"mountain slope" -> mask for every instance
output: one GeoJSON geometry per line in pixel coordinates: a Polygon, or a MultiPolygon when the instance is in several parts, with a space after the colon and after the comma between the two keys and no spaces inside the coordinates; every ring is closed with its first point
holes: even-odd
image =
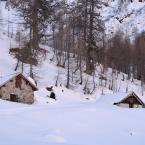
{"type": "MultiPolygon", "coordinates": [[[[79,72],[76,72],[73,77],[73,79],[70,79],[71,84],[70,88],[73,90],[66,89],[64,86],[66,85],[67,77],[67,70],[63,68],[59,67],[56,67],[56,64],[54,60],[54,62],[50,61],[52,59],[53,55],[53,49],[49,47],[45,46],[44,46],[49,52],[46,60],[40,65],[38,67],[34,68],[38,78],[38,83],[40,90],[40,91],[36,93],[36,96],[42,96],[46,97],[48,93],[45,88],[45,87],[52,86],[50,85],[55,86],[56,82],[57,79],[58,83],[58,87],[54,87],[54,92],[55,91],[58,98],[63,101],[65,100],[69,101],[78,101],[86,99],[84,98],[94,99],[99,97],[104,94],[106,94],[118,92],[122,92],[131,91],[133,90],[140,94],[141,94],[141,82],[137,80],[132,81],[132,79],[128,80],[127,79],[127,75],[118,72],[116,71],[113,75],[113,70],[109,68],[106,71],[104,75],[103,70],[103,66],[99,64],[96,68],[96,72],[94,76],[90,76],[84,73],[83,74],[83,82],[82,86],[78,80],[80,80],[80,76],[79,72]],[[107,84],[105,80],[101,80],[101,77],[107,78],[107,84]],[[84,91],[86,93],[93,93],[90,95],[84,95],[84,91]],[[110,89],[110,85],[112,89],[111,91],[110,89]],[[125,78],[124,80],[122,79],[125,78]]],[[[1,77],[5,77],[7,75],[14,73],[14,69],[16,64],[16,60],[13,59],[9,54],[9,49],[10,47],[14,47],[18,46],[16,45],[14,37],[12,38],[8,37],[8,26],[10,30],[10,35],[13,31],[14,35],[16,32],[16,30],[19,25],[18,24],[19,19],[15,16],[15,14],[12,10],[8,11],[5,7],[5,2],[1,2],[1,8],[2,6],[1,13],[3,18],[2,21],[3,25],[0,26],[2,30],[0,33],[1,38],[0,40],[1,48],[0,59],[0,63],[1,77]],[[8,23],[9,18],[11,21],[16,23],[8,23]]],[[[106,12],[104,7],[104,13],[109,14],[111,14],[112,9],[108,7],[106,7],[106,12]]],[[[29,65],[24,64],[26,65],[24,70],[26,75],[28,75],[29,71],[29,65]]],[[[116,7],[117,3],[115,2],[111,2],[110,5],[115,5],[116,7]]],[[[71,71],[74,71],[74,64],[70,64],[72,65],[71,71]]],[[[111,21],[111,18],[107,20],[106,25],[111,21]]],[[[106,19],[110,16],[106,15],[106,19]]],[[[45,104],[48,100],[46,98],[45,104]]],[[[17,70],[21,72],[21,69],[17,70]]],[[[108,28],[109,30],[109,25],[108,28]]]]}
{"type": "Polygon", "coordinates": [[[145,2],[139,2],[138,0],[134,0],[132,3],[128,1],[124,2],[121,6],[121,1],[119,0],[114,1],[110,0],[107,7],[104,6],[101,13],[105,22],[106,28],[106,32],[108,35],[112,35],[114,33],[119,29],[125,31],[123,32],[131,38],[134,38],[136,31],[141,32],[145,30],[145,20],[144,22],[145,14],[145,2]]]}
{"type": "MultiPolygon", "coordinates": [[[[38,85],[40,89],[35,95],[35,103],[32,105],[21,104],[0,100],[0,130],[1,144],[4,145],[72,145],[145,145],[145,129],[144,125],[145,119],[145,110],[140,108],[131,109],[125,108],[120,108],[112,104],[115,102],[121,97],[125,97],[128,93],[115,93],[115,89],[121,92],[126,92],[126,87],[129,90],[134,90],[139,93],[141,92],[140,81],[136,80],[126,80],[127,76],[122,73],[118,73],[118,78],[117,75],[112,75],[112,71],[109,67],[106,74],[102,73],[102,66],[98,65],[94,78],[83,73],[84,82],[81,86],[78,81],[79,74],[75,75],[71,88],[71,90],[65,88],[67,71],[63,68],[57,67],[55,62],[50,61],[53,56],[53,49],[45,46],[49,51],[49,55],[42,65],[41,65],[34,69],[38,73],[39,79],[38,85]],[[53,87],[58,101],[54,101],[45,96],[49,95],[49,93],[44,87],[54,85],[59,73],[58,87],[53,87]],[[95,79],[96,89],[92,95],[84,95],[84,86],[88,80],[88,87],[94,87],[93,79],[95,79]],[[105,88],[105,81],[102,81],[102,86],[99,78],[103,75],[106,76],[108,81],[105,88]],[[112,82],[112,78],[114,80],[113,84],[114,90],[109,90],[108,87],[112,82]],[[100,95],[103,94],[109,94],[110,95],[100,95]],[[122,79],[124,75],[125,80],[122,79]]],[[[12,74],[17,61],[9,55],[9,50],[10,46],[17,46],[13,38],[8,37],[7,28],[8,30],[7,15],[8,11],[3,8],[2,10],[4,26],[0,25],[0,47],[0,78],[12,74]]],[[[25,74],[28,75],[29,66],[25,64],[25,74]]],[[[17,28],[17,24],[13,24],[14,28],[17,28]]],[[[9,28],[12,28],[11,23],[9,28]]],[[[13,15],[11,19],[15,18],[13,15]]]]}

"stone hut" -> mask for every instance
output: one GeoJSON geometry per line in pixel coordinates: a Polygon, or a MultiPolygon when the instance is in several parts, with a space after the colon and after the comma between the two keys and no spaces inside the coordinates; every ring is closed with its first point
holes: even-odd
{"type": "Polygon", "coordinates": [[[36,86],[30,78],[28,78],[21,73],[17,73],[17,74],[12,75],[0,78],[0,98],[4,100],[7,100],[15,102],[19,102],[23,103],[32,104],[34,101],[34,91],[37,91],[38,90],[36,86]]]}
{"type": "Polygon", "coordinates": [[[143,102],[139,96],[137,96],[137,94],[133,92],[132,92],[127,96],[123,98],[123,99],[118,102],[114,103],[114,105],[116,105],[120,107],[129,108],[144,108],[145,106],[144,102],[143,102]]]}

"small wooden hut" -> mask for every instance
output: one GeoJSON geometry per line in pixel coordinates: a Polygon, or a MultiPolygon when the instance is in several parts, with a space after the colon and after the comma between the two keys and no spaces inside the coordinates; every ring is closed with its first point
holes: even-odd
{"type": "Polygon", "coordinates": [[[133,92],[130,93],[130,94],[118,102],[114,103],[114,105],[116,105],[120,107],[131,108],[144,108],[145,106],[144,102],[141,100],[139,96],[137,96],[137,94],[133,92]]]}

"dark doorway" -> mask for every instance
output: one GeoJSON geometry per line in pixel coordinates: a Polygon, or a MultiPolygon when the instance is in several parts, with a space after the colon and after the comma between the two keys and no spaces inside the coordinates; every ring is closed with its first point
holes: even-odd
{"type": "Polygon", "coordinates": [[[13,94],[10,94],[10,101],[14,102],[18,102],[18,98],[17,95],[13,94]]]}
{"type": "Polygon", "coordinates": [[[130,103],[129,106],[129,108],[133,108],[133,103],[130,103]]]}

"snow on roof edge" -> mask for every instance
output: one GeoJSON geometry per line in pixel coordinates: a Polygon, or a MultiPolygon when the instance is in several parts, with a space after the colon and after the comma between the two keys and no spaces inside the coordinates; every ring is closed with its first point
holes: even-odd
{"type": "Polygon", "coordinates": [[[13,78],[19,75],[23,75],[21,76],[25,78],[23,79],[27,79],[25,80],[29,81],[30,85],[37,91],[38,89],[35,83],[34,84],[34,80],[31,78],[26,76],[22,73],[18,72],[19,73],[15,73],[7,77],[4,78],[6,79],[2,79],[3,78],[5,77],[0,78],[3,80],[1,80],[0,87],[0,88],[7,83],[13,78]],[[33,80],[33,81],[32,82],[32,80],[33,80]]]}

